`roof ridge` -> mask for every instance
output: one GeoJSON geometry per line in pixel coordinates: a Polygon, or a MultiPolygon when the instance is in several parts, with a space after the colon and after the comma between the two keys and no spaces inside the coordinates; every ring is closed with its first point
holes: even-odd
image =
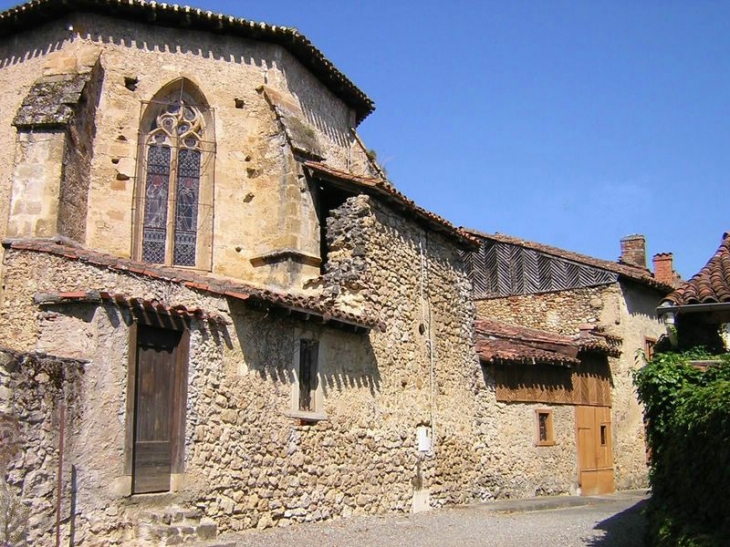
{"type": "Polygon", "coordinates": [[[0,12],[0,31],[6,36],[55,18],[67,12],[84,10],[97,13],[103,13],[114,18],[139,20],[145,24],[176,27],[181,20],[186,27],[203,31],[214,31],[219,34],[239,35],[247,38],[280,44],[305,66],[336,95],[356,111],[358,124],[374,111],[375,103],[342,72],[303,34],[296,28],[254,21],[190,6],[143,0],[30,0],[0,12]]]}

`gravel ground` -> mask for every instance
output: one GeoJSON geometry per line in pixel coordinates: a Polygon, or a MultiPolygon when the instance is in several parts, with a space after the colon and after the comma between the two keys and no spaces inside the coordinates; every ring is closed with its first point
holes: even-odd
{"type": "Polygon", "coordinates": [[[492,504],[442,509],[414,515],[397,515],[362,517],[259,531],[250,531],[219,539],[215,544],[236,547],[300,547],[304,545],[315,545],[319,547],[405,547],[409,546],[432,547],[456,546],[461,547],[519,546],[552,547],[627,547],[642,546],[644,523],[640,510],[644,504],[643,497],[636,494],[596,499],[590,505],[525,511],[535,507],[492,504]]]}

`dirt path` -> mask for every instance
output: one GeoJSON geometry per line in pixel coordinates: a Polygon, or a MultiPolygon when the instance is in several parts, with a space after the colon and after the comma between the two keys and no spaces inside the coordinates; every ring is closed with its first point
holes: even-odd
{"type": "Polygon", "coordinates": [[[588,505],[576,505],[582,502],[566,503],[577,498],[560,498],[542,503],[528,500],[442,509],[414,515],[394,515],[371,517],[362,517],[259,531],[251,531],[219,539],[215,544],[236,547],[300,547],[313,544],[319,547],[406,547],[410,546],[437,547],[515,546],[556,547],[588,546],[597,547],[641,547],[644,525],[641,509],[645,502],[643,493],[624,493],[613,496],[591,498],[588,505]]]}

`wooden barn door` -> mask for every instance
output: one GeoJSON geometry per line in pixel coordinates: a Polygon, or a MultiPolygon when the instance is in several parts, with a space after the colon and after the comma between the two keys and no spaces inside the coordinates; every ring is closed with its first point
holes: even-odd
{"type": "Polygon", "coordinates": [[[170,475],[179,471],[182,463],[182,444],[184,440],[184,433],[187,363],[187,331],[169,330],[139,324],[136,330],[136,359],[133,382],[134,392],[132,487],[133,494],[170,491],[170,475]]]}
{"type": "Polygon", "coordinates": [[[580,485],[582,495],[595,495],[609,493],[614,491],[613,461],[612,457],[610,408],[595,406],[575,406],[576,418],[577,444],[580,485]]]}

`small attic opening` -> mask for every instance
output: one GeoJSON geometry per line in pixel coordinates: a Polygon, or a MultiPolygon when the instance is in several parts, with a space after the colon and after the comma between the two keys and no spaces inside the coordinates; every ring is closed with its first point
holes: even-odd
{"type": "Polygon", "coordinates": [[[331,215],[332,211],[343,205],[346,200],[355,194],[327,184],[319,179],[311,179],[310,183],[319,226],[320,248],[320,274],[325,275],[328,261],[328,253],[329,247],[327,241],[327,220],[331,215]]]}

